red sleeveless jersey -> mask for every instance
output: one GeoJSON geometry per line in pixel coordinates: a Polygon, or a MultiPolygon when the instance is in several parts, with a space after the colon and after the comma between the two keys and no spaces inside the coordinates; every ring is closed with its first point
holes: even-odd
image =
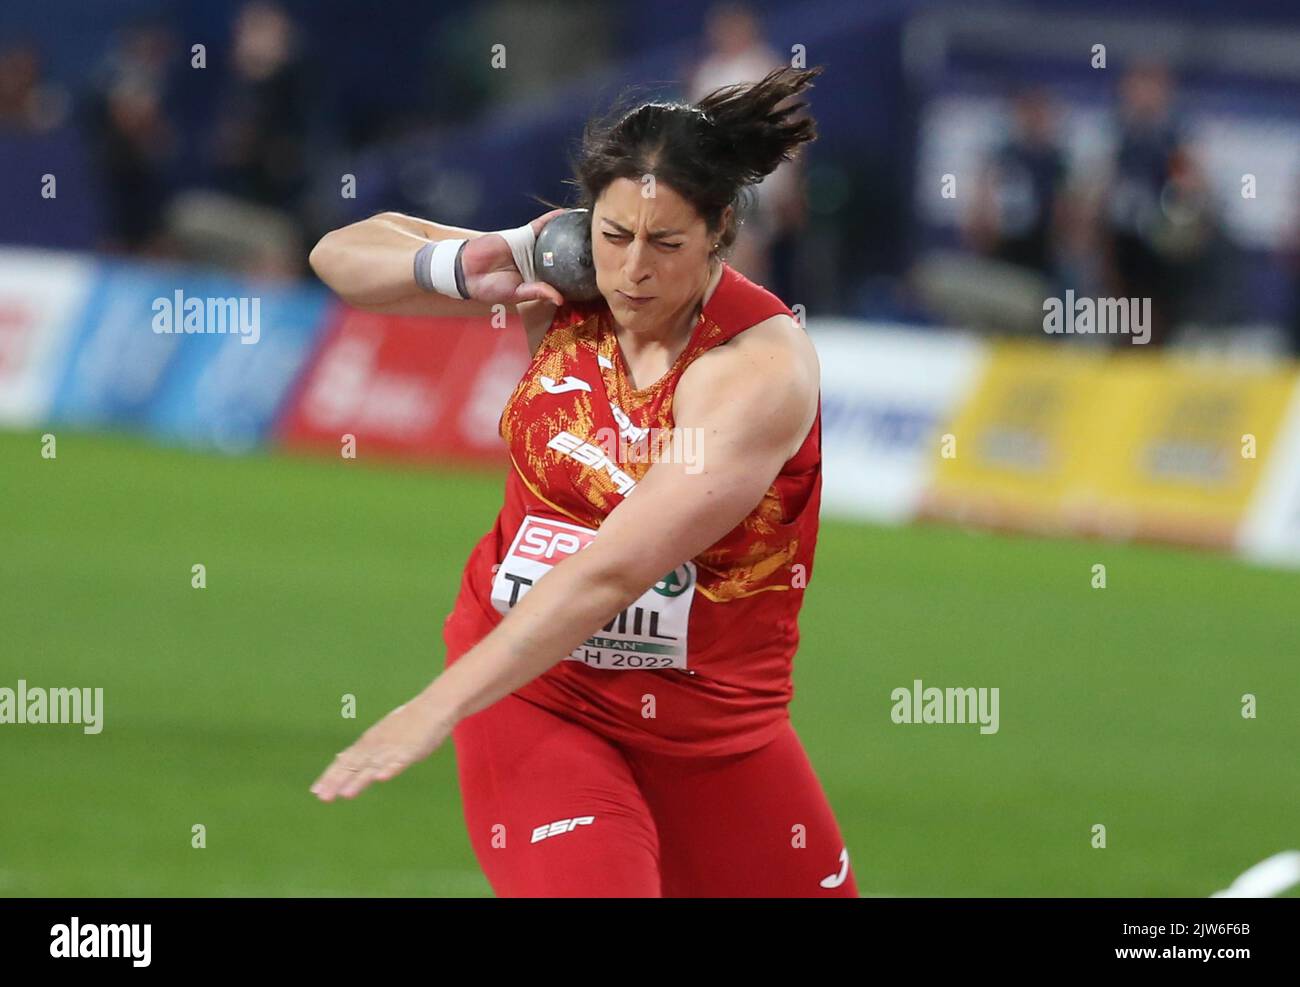
{"type": "MultiPolygon", "coordinates": [[[[751,513],[712,547],[673,571],[585,643],[514,694],[632,748],[678,755],[722,755],[750,751],[773,739],[788,719],[792,662],[799,639],[797,617],[812,570],[821,495],[821,408],[808,435],[751,513]]],[[[777,313],[793,314],[778,298],[726,265],[692,332],[690,341],[665,376],[641,390],[631,386],[605,301],[561,305],[500,418],[500,431],[511,456],[503,509],[469,557],[455,605],[444,626],[448,666],[484,637],[503,617],[514,600],[561,558],[583,548],[651,465],[654,441],[672,434],[674,389],[685,368],[703,353],[777,313]]],[[[690,455],[686,444],[671,447],[676,455],[690,455]]]]}

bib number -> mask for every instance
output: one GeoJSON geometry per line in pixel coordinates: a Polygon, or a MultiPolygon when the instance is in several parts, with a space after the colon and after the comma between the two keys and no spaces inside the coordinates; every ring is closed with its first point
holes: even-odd
{"type": "MultiPolygon", "coordinates": [[[[696,566],[688,560],[663,578],[565,658],[607,670],[683,669],[687,667],[687,631],[696,578],[696,566]]],[[[525,518],[493,580],[491,600],[498,612],[507,613],[556,563],[586,547],[597,535],[596,530],[530,515],[525,518]]]]}

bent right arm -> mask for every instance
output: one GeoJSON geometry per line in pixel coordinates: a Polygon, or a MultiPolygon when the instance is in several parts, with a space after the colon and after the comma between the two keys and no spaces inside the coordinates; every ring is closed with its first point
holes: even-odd
{"type": "Polygon", "coordinates": [[[462,300],[424,290],[414,281],[414,256],[427,242],[453,238],[473,239],[485,233],[443,225],[395,212],[385,212],[327,233],[309,254],[309,263],[319,278],[346,302],[363,310],[396,315],[437,316],[491,316],[493,305],[472,299],[462,300]]]}

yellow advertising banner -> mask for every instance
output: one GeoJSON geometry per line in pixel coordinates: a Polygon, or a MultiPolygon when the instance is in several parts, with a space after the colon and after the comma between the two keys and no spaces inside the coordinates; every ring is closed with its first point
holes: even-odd
{"type": "Polygon", "coordinates": [[[1063,527],[1063,513],[1074,492],[1071,485],[1084,469],[1089,421],[1105,361],[1104,355],[1042,344],[1008,341],[994,344],[982,378],[941,437],[933,482],[921,508],[923,514],[1010,528],[1053,529],[1063,527]]]}
{"type": "Polygon", "coordinates": [[[1231,543],[1276,438],[1280,421],[1298,380],[1294,364],[1255,366],[1141,350],[1100,351],[1016,341],[996,344],[984,376],[942,439],[933,485],[922,507],[925,515],[1031,530],[1064,530],[1228,547],[1231,543]]]}

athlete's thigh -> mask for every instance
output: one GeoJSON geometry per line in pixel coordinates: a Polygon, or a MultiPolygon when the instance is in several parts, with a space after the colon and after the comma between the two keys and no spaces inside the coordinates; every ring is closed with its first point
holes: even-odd
{"type": "Polygon", "coordinates": [[[472,847],[495,892],[502,897],[656,896],[660,895],[655,826],[621,751],[591,731],[512,695],[459,723],[453,733],[464,812],[472,847]]]}
{"type": "Polygon", "coordinates": [[[691,759],[639,753],[632,755],[633,769],[652,812],[659,837],[662,886],[664,897],[857,897],[856,883],[848,863],[847,850],[827,798],[792,726],[775,740],[757,751],[737,756],[691,759]]]}

